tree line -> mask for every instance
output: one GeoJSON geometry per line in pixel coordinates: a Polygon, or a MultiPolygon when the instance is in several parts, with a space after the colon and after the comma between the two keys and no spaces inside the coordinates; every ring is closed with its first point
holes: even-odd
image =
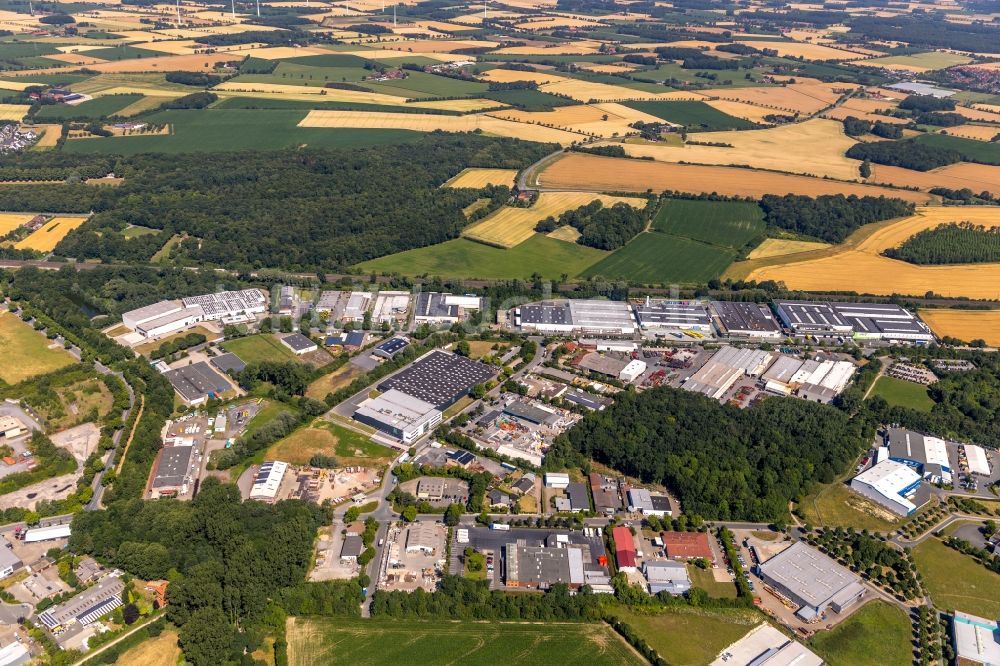
{"type": "Polygon", "coordinates": [[[916,264],[954,264],[1000,262],[1000,227],[987,227],[966,222],[942,224],[932,229],[925,229],[907,239],[898,247],[885,250],[883,255],[916,264]]]}

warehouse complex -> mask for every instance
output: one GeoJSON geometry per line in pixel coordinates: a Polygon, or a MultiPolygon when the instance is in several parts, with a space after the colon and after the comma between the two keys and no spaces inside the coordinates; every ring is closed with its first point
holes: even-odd
{"type": "Polygon", "coordinates": [[[164,375],[174,388],[185,404],[192,406],[203,404],[210,398],[215,398],[232,389],[233,387],[226,378],[216,371],[207,363],[203,361],[166,371],[164,375]]]}
{"type": "Polygon", "coordinates": [[[859,577],[829,557],[799,541],[757,567],[763,581],[779,594],[798,606],[797,616],[805,622],[819,621],[828,609],[839,613],[859,602],[865,596],[865,589],[859,577]]]}
{"type": "Polygon", "coordinates": [[[821,402],[828,403],[846,387],[856,370],[855,364],[849,361],[817,360],[803,360],[788,356],[779,356],[773,364],[762,376],[766,391],[780,395],[788,395],[797,394],[803,397],[821,402]]]}
{"type": "Polygon", "coordinates": [[[922,484],[922,477],[909,466],[892,460],[883,460],[852,479],[850,486],[853,490],[883,506],[899,516],[908,516],[918,508],[911,500],[912,493],[922,484]]]}
{"type": "Polygon", "coordinates": [[[193,452],[194,446],[167,446],[161,449],[154,468],[150,492],[151,498],[156,499],[164,497],[172,497],[187,493],[195,477],[192,471],[193,452]]]}
{"type": "Polygon", "coordinates": [[[696,372],[683,384],[683,388],[717,399],[721,398],[741,377],[756,377],[761,375],[773,360],[774,355],[767,351],[724,346],[700,369],[696,372]]]}
{"type": "Polygon", "coordinates": [[[923,477],[934,483],[952,483],[952,472],[944,440],[901,428],[892,428],[887,431],[886,438],[890,459],[909,466],[923,477]]]}
{"type": "Polygon", "coordinates": [[[634,306],[635,315],[641,330],[659,334],[674,331],[693,331],[705,335],[711,335],[713,331],[711,315],[705,302],[693,301],[661,301],[653,302],[648,297],[643,304],[634,306]]]}
{"type": "Polygon", "coordinates": [[[379,391],[385,392],[394,389],[429,403],[440,410],[446,409],[468,393],[472,387],[490,380],[494,375],[494,371],[488,365],[455,354],[439,350],[435,350],[426,354],[404,369],[385,380],[377,387],[379,391]]]}
{"type": "Polygon", "coordinates": [[[156,338],[181,331],[203,321],[220,321],[225,324],[241,323],[253,320],[255,316],[266,311],[268,302],[267,295],[259,289],[248,289],[237,291],[225,291],[173,300],[162,301],[127,312],[122,315],[122,323],[143,338],[156,338]]]}
{"type": "Polygon", "coordinates": [[[924,344],[933,341],[933,335],[928,327],[914,315],[897,305],[876,303],[842,303],[780,300],[774,302],[775,310],[783,324],[797,334],[824,337],[852,337],[857,339],[911,342],[924,344]]]}
{"type": "Polygon", "coordinates": [[[734,339],[744,339],[752,341],[769,342],[778,342],[782,337],[781,328],[776,318],[767,305],[749,302],[712,301],[711,307],[716,319],[716,325],[720,335],[734,339]]]}
{"type": "Polygon", "coordinates": [[[526,305],[515,308],[509,320],[520,330],[542,333],[552,333],[617,336],[634,334],[637,329],[635,320],[628,304],[616,301],[588,300],[557,300],[526,305]]]}
{"type": "Polygon", "coordinates": [[[422,292],[417,295],[414,311],[414,321],[418,323],[425,323],[435,325],[456,323],[465,320],[470,313],[480,311],[482,307],[482,298],[472,295],[456,295],[448,293],[430,292],[422,292]]]}

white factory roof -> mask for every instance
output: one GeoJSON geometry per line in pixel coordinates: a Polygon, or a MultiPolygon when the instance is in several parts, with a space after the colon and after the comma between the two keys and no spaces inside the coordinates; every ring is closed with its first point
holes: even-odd
{"type": "Polygon", "coordinates": [[[274,498],[277,494],[282,480],[289,463],[278,461],[271,461],[263,464],[258,471],[249,495],[251,499],[264,498],[274,498]]]}
{"type": "Polygon", "coordinates": [[[759,567],[765,577],[779,583],[814,608],[822,608],[831,603],[851,598],[863,589],[858,576],[826,555],[804,543],[799,541],[766,561],[759,567]]]}
{"type": "Polygon", "coordinates": [[[729,646],[712,662],[711,666],[821,666],[825,663],[820,657],[798,642],[789,638],[764,621],[742,638],[729,646]]]}
{"type": "Polygon", "coordinates": [[[890,451],[892,456],[912,460],[925,464],[938,464],[946,469],[950,469],[951,465],[948,458],[945,442],[940,438],[923,435],[913,431],[902,429],[895,429],[890,431],[889,437],[890,441],[890,451]]]}
{"type": "Polygon", "coordinates": [[[864,483],[886,497],[906,507],[909,512],[917,507],[904,497],[902,493],[921,481],[922,477],[909,466],[890,460],[886,460],[873,466],[856,476],[854,480],[864,483]]]}
{"type": "Polygon", "coordinates": [[[964,613],[956,610],[953,623],[954,631],[956,656],[959,663],[1000,664],[1000,629],[997,622],[964,613]]]}
{"type": "Polygon", "coordinates": [[[69,537],[71,533],[71,528],[70,524],[63,524],[59,525],[54,525],[29,529],[25,531],[24,542],[29,543],[69,537]]]}
{"type": "Polygon", "coordinates": [[[990,468],[986,452],[983,448],[976,445],[965,444],[964,449],[967,457],[967,461],[970,472],[977,474],[986,475],[990,475],[990,468]]]}
{"type": "Polygon", "coordinates": [[[181,310],[185,307],[180,300],[168,300],[155,303],[123,313],[123,319],[134,324],[141,324],[164,316],[168,314],[181,310]]]}
{"type": "Polygon", "coordinates": [[[432,418],[439,411],[434,405],[395,389],[389,389],[384,393],[374,398],[367,399],[360,404],[355,414],[370,418],[402,430],[413,428],[424,420],[432,418]]]}

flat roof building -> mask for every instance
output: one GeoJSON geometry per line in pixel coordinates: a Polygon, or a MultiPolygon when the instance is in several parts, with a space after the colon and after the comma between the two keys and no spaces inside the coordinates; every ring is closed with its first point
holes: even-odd
{"type": "Polygon", "coordinates": [[[188,405],[196,405],[204,403],[211,397],[217,397],[233,388],[231,384],[207,363],[203,361],[169,370],[163,374],[170,382],[184,403],[188,405]]]}
{"type": "Polygon", "coordinates": [[[341,317],[342,321],[362,322],[370,307],[373,296],[372,292],[352,291],[343,307],[343,312],[341,317]]]}
{"type": "Polygon", "coordinates": [[[35,543],[64,538],[68,538],[71,534],[71,525],[67,522],[66,524],[50,525],[42,527],[32,528],[25,530],[23,541],[26,543],[35,543]]]}
{"type": "Polygon", "coordinates": [[[249,499],[269,502],[273,502],[276,498],[281,484],[288,467],[288,463],[280,461],[269,461],[262,464],[256,474],[249,495],[249,499]]]}
{"type": "Polygon", "coordinates": [[[565,473],[553,473],[547,472],[544,476],[544,483],[546,487],[550,487],[558,489],[565,489],[570,482],[569,475],[565,473]]]}
{"type": "Polygon", "coordinates": [[[586,484],[579,482],[570,482],[566,488],[566,494],[570,503],[570,511],[574,512],[589,511],[591,507],[587,488],[586,484]]]}
{"type": "Polygon", "coordinates": [[[962,447],[966,457],[967,463],[970,473],[979,475],[988,476],[992,473],[986,451],[981,447],[976,445],[966,444],[962,447]]]}
{"type": "Polygon", "coordinates": [[[873,303],[851,303],[778,300],[774,302],[776,312],[783,323],[797,334],[823,336],[848,336],[860,339],[878,339],[894,341],[925,343],[933,341],[933,336],[928,327],[913,314],[895,304],[873,303]]]}
{"type": "Polygon", "coordinates": [[[199,307],[204,311],[204,318],[209,321],[237,319],[263,313],[267,310],[268,302],[267,296],[261,289],[246,289],[235,291],[223,291],[207,294],[183,298],[182,301],[186,308],[199,307]]]}
{"type": "Polygon", "coordinates": [[[406,338],[399,336],[395,336],[380,343],[373,348],[372,353],[376,356],[390,360],[410,344],[406,338]]]}
{"type": "Polygon", "coordinates": [[[122,605],[122,593],[126,587],[118,575],[110,574],[94,585],[64,602],[46,610],[38,616],[38,620],[51,631],[58,631],[76,624],[86,626],[106,615],[122,605]]]}
{"type": "Polygon", "coordinates": [[[482,300],[478,296],[468,295],[456,295],[448,293],[430,292],[422,292],[417,295],[414,311],[414,320],[421,323],[436,324],[443,324],[456,323],[465,319],[468,313],[482,310],[482,300]]]}
{"type": "Polygon", "coordinates": [[[226,323],[234,323],[251,320],[254,315],[265,312],[267,308],[267,295],[257,288],[235,291],[224,291],[172,300],[162,301],[127,312],[122,315],[122,322],[127,327],[147,338],[155,338],[185,329],[200,321],[222,321],[226,323]]]}
{"type": "Polygon", "coordinates": [[[758,566],[759,574],[765,582],[780,594],[799,607],[796,615],[806,622],[819,621],[828,609],[839,613],[859,602],[867,592],[859,577],[823,553],[799,541],[758,566]]]}
{"type": "Polygon", "coordinates": [[[529,546],[508,542],[504,547],[506,553],[505,564],[505,583],[509,587],[536,589],[547,589],[556,583],[563,583],[576,590],[585,583],[583,550],[581,546],[571,545],[560,547],[529,546]]]}
{"type": "Polygon", "coordinates": [[[767,351],[754,349],[746,349],[729,346],[724,346],[717,351],[705,365],[687,379],[681,388],[717,399],[721,398],[741,377],[755,377],[761,375],[770,365],[774,358],[773,354],[767,351]]]}
{"type": "Polygon", "coordinates": [[[514,309],[513,318],[514,326],[522,330],[552,333],[572,333],[588,335],[633,335],[636,331],[636,323],[631,310],[625,302],[581,299],[547,301],[521,306],[514,309]]]}
{"type": "Polygon", "coordinates": [[[190,473],[194,446],[170,446],[161,449],[155,468],[151,485],[151,494],[154,499],[184,493],[193,479],[190,473]]]}
{"type": "Polygon", "coordinates": [[[15,570],[19,569],[23,564],[19,557],[14,554],[10,543],[5,536],[0,535],[0,579],[3,579],[13,574],[15,570]]]}
{"type": "Polygon", "coordinates": [[[421,552],[427,555],[431,555],[435,554],[442,543],[441,534],[433,522],[415,521],[408,526],[406,540],[405,544],[407,553],[421,552]]]}
{"type": "Polygon", "coordinates": [[[516,418],[524,420],[537,425],[552,425],[559,421],[560,417],[559,414],[548,409],[530,404],[520,400],[514,400],[503,407],[503,413],[516,418]]]}
{"type": "Polygon", "coordinates": [[[720,333],[728,338],[777,342],[783,337],[780,325],[768,305],[749,302],[713,301],[711,305],[711,309],[717,319],[720,333]]]}
{"type": "Polygon", "coordinates": [[[494,370],[486,364],[455,354],[439,350],[434,350],[420,358],[406,368],[386,379],[378,386],[378,390],[385,392],[395,389],[431,404],[440,410],[444,410],[466,395],[475,385],[484,383],[494,377],[494,370]]]}
{"type": "Polygon", "coordinates": [[[679,562],[646,560],[643,564],[643,573],[648,581],[649,593],[654,595],[662,592],[666,592],[672,595],[681,595],[687,593],[692,586],[685,564],[679,562]]]}
{"type": "Polygon", "coordinates": [[[590,352],[573,360],[573,365],[576,367],[617,379],[629,364],[630,361],[615,357],[602,355],[596,352],[590,352]]]}
{"type": "Polygon", "coordinates": [[[235,353],[226,353],[211,358],[210,363],[221,372],[227,374],[231,372],[236,373],[240,372],[246,367],[246,363],[241,360],[235,353]]]}
{"type": "Polygon", "coordinates": [[[893,460],[884,460],[866,470],[852,479],[849,485],[853,490],[883,506],[899,516],[907,516],[913,513],[917,508],[908,496],[922,484],[922,477],[913,468],[893,460]]]}
{"type": "Polygon", "coordinates": [[[955,663],[961,666],[995,666],[1000,663],[1000,627],[996,621],[975,616],[956,610],[952,624],[953,641],[955,649],[955,663]]]}
{"type": "Polygon", "coordinates": [[[432,404],[396,389],[389,389],[377,397],[365,399],[352,415],[354,419],[383,431],[406,443],[411,443],[428,433],[442,421],[443,415],[440,409],[432,404]]]}
{"type": "Polygon", "coordinates": [[[0,437],[10,438],[17,437],[27,432],[27,429],[19,419],[13,416],[7,415],[0,415],[0,437]]]}
{"type": "Polygon", "coordinates": [[[605,476],[592,471],[589,478],[596,512],[608,514],[613,514],[623,507],[619,493],[617,480],[605,476]]]}
{"type": "Polygon", "coordinates": [[[674,300],[653,301],[647,298],[643,304],[633,306],[637,322],[642,330],[651,333],[663,333],[673,331],[695,331],[709,336],[713,331],[711,317],[706,303],[702,301],[674,300]]]}
{"type": "Polygon", "coordinates": [[[711,662],[711,666],[824,666],[824,660],[800,643],[788,637],[770,624],[763,622],[740,639],[723,650],[715,660],[711,662]]]}
{"type": "Polygon", "coordinates": [[[340,559],[343,561],[356,561],[364,549],[364,544],[361,536],[355,534],[345,535],[340,552],[340,559]]]}
{"type": "Polygon", "coordinates": [[[887,433],[887,442],[890,459],[912,467],[923,477],[934,483],[951,483],[952,477],[952,472],[944,440],[901,428],[890,428],[887,433]]]}
{"type": "Polygon", "coordinates": [[[405,321],[409,310],[410,294],[406,291],[380,291],[376,297],[372,311],[372,321],[376,323],[405,321]]]}
{"type": "Polygon", "coordinates": [[[633,359],[619,372],[618,379],[626,383],[631,383],[640,378],[647,368],[646,362],[638,359],[633,359]]]}
{"type": "Polygon", "coordinates": [[[292,333],[281,338],[281,342],[293,352],[297,355],[303,355],[318,350],[318,345],[312,340],[306,336],[300,333],[292,333]]]}

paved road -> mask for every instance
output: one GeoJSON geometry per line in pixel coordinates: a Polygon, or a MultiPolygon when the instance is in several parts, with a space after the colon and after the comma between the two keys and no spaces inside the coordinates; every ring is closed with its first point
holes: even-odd
{"type": "Polygon", "coordinates": [[[20,618],[27,618],[31,617],[33,610],[32,606],[28,604],[16,604],[0,603],[0,624],[9,625],[13,625],[17,624],[20,618]]]}

